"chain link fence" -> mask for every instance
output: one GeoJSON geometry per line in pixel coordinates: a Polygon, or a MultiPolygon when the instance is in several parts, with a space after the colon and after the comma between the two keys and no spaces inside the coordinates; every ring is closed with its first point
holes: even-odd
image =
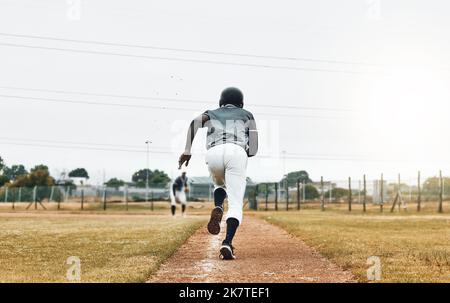
{"type": "Polygon", "coordinates": [[[261,210],[299,210],[303,208],[324,210],[329,209],[341,209],[350,211],[357,210],[365,211],[372,210],[382,211],[422,210],[442,212],[450,207],[450,178],[440,175],[423,178],[419,175],[415,178],[386,178],[382,176],[378,179],[368,179],[363,176],[359,179],[328,180],[323,178],[320,182],[305,183],[299,180],[295,181],[268,183],[260,183],[255,186],[254,197],[249,197],[249,201],[256,200],[256,205],[250,208],[261,210]]]}
{"type": "MultiPolygon", "coordinates": [[[[442,212],[450,207],[450,177],[443,177],[439,174],[435,176],[423,177],[419,175],[414,178],[386,178],[381,176],[377,179],[369,179],[362,177],[358,179],[328,180],[324,178],[320,181],[307,183],[296,180],[290,180],[286,182],[273,182],[248,184],[245,193],[244,207],[255,210],[268,210],[333,209],[341,209],[350,211],[367,210],[385,211],[430,210],[442,212]]],[[[154,209],[156,201],[161,205],[167,205],[170,200],[170,184],[157,186],[150,186],[148,188],[123,186],[116,188],[101,186],[46,186],[24,187],[0,187],[0,207],[15,209],[19,204],[21,208],[32,209],[46,208],[46,205],[60,209],[104,209],[113,208],[128,209],[129,204],[142,209],[154,209]]],[[[214,187],[210,182],[199,184],[190,184],[190,190],[188,194],[188,201],[195,202],[204,202],[212,200],[214,187]]]]}

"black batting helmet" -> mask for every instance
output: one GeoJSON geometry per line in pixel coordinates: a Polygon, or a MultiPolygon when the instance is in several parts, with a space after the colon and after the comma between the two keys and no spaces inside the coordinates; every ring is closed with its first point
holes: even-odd
{"type": "Polygon", "coordinates": [[[243,108],[243,94],[238,88],[232,87],[228,87],[230,88],[227,88],[222,91],[219,105],[221,107],[227,104],[231,104],[241,108],[243,108]]]}

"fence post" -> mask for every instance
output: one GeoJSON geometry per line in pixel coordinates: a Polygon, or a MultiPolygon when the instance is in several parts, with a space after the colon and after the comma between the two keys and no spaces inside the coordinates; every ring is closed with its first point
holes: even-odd
{"type": "Polygon", "coordinates": [[[265,211],[269,210],[268,209],[268,200],[269,190],[269,186],[267,182],[266,184],[266,188],[265,203],[265,211]]]}
{"type": "Polygon", "coordinates": [[[278,183],[275,183],[275,210],[278,211],[278,183]]]}
{"type": "Polygon", "coordinates": [[[36,211],[37,209],[37,187],[36,185],[33,189],[33,200],[35,208],[36,211]]]}
{"type": "Polygon", "coordinates": [[[151,194],[151,211],[154,211],[154,192],[152,189],[151,194]]]}
{"type": "Polygon", "coordinates": [[[7,203],[8,199],[8,188],[9,187],[5,186],[5,201],[3,202],[7,203]]]}
{"type": "Polygon", "coordinates": [[[103,210],[106,210],[107,206],[106,208],[106,187],[104,187],[103,194],[103,210]]]}
{"type": "Polygon", "coordinates": [[[439,203],[438,212],[441,213],[443,212],[443,182],[442,171],[439,171],[439,203]]]}
{"type": "MultiPolygon", "coordinates": [[[[258,211],[259,209],[258,197],[259,195],[259,184],[256,184],[255,186],[254,197],[254,201],[253,210],[254,210],[258,211]]],[[[252,206],[250,202],[250,196],[249,199],[249,206],[251,210],[252,208],[252,206]]]]}
{"type": "Polygon", "coordinates": [[[289,186],[287,176],[286,177],[286,182],[285,180],[286,184],[285,188],[286,194],[286,211],[290,210],[289,209],[289,186]]]}
{"type": "Polygon", "coordinates": [[[363,212],[366,212],[366,204],[367,200],[366,185],[366,176],[364,173],[363,180],[363,212]]]}
{"type": "MultiPolygon", "coordinates": [[[[61,196],[60,194],[59,197],[59,198],[57,202],[57,210],[60,210],[60,202],[62,197],[61,196]]],[[[65,196],[65,191],[64,194],[65,196]]]]}
{"type": "Polygon", "coordinates": [[[421,210],[421,174],[419,170],[418,175],[418,189],[417,206],[417,211],[420,212],[421,210]]]}
{"type": "Polygon", "coordinates": [[[358,180],[358,204],[362,203],[361,202],[361,180],[358,180]]]}
{"type": "Polygon", "coordinates": [[[323,176],[321,176],[321,211],[324,211],[325,210],[324,199],[324,187],[323,176]]]}
{"type": "Polygon", "coordinates": [[[81,210],[85,209],[84,208],[84,189],[81,189],[81,210]]]}
{"type": "Polygon", "coordinates": [[[351,212],[352,210],[352,190],[351,181],[351,177],[349,177],[348,180],[349,184],[349,188],[348,203],[348,211],[351,212]]]}
{"type": "MultiPolygon", "coordinates": [[[[12,202],[12,208],[14,211],[15,207],[15,200],[16,200],[15,198],[12,202]]],[[[20,198],[21,195],[21,187],[19,187],[19,203],[20,201],[21,196],[20,198]]]]}
{"type": "Polygon", "coordinates": [[[381,175],[381,179],[380,190],[381,194],[380,195],[381,198],[380,203],[380,212],[383,212],[384,198],[384,178],[382,173],[381,175]]]}
{"type": "Polygon", "coordinates": [[[297,210],[300,210],[300,181],[298,178],[297,183],[297,210]]]}
{"type": "Polygon", "coordinates": [[[124,200],[126,207],[127,212],[128,210],[128,187],[126,184],[124,187],[124,200]]]}
{"type": "Polygon", "coordinates": [[[302,186],[302,193],[303,191],[302,195],[303,203],[306,203],[306,181],[303,181],[302,186]]]}

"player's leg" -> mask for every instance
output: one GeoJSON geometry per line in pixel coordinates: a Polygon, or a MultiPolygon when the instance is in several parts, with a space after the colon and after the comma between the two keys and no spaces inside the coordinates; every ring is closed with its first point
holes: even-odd
{"type": "Polygon", "coordinates": [[[226,192],[224,188],[222,187],[216,187],[214,191],[214,198],[215,206],[211,213],[210,219],[207,228],[210,234],[216,235],[220,233],[220,225],[223,215],[224,211],[223,204],[224,200],[226,197],[226,192]]]}
{"type": "Polygon", "coordinates": [[[185,216],[186,207],[187,203],[187,200],[186,195],[184,191],[180,191],[178,197],[179,200],[181,204],[182,208],[182,215],[185,216]]]}
{"type": "Polygon", "coordinates": [[[174,195],[172,189],[170,192],[171,208],[172,217],[173,216],[175,216],[176,208],[176,196],[174,195]]]}
{"type": "Polygon", "coordinates": [[[225,199],[227,196],[226,190],[222,187],[216,187],[214,191],[214,201],[215,207],[219,207],[223,208],[223,204],[225,199]]]}
{"type": "Polygon", "coordinates": [[[207,151],[206,162],[215,187],[214,192],[214,200],[215,206],[211,213],[210,219],[207,228],[210,233],[215,235],[220,233],[220,223],[222,219],[223,213],[223,202],[226,197],[225,184],[225,170],[223,160],[223,146],[217,146],[207,151]]]}
{"type": "Polygon", "coordinates": [[[235,259],[234,255],[232,241],[240,224],[241,224],[243,216],[243,202],[246,186],[246,180],[247,156],[244,150],[240,147],[236,145],[232,146],[227,145],[227,151],[225,159],[226,164],[225,177],[227,186],[228,200],[228,211],[226,217],[227,228],[226,232],[226,236],[222,243],[220,251],[223,258],[226,259],[235,259]]]}

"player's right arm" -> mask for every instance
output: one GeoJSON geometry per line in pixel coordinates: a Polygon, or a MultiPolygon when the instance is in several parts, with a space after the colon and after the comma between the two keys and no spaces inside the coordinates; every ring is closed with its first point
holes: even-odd
{"type": "Polygon", "coordinates": [[[184,152],[181,155],[179,159],[179,169],[181,169],[181,167],[185,162],[187,167],[191,156],[191,152],[192,144],[194,140],[196,134],[199,128],[204,127],[206,122],[209,120],[209,116],[205,114],[203,114],[192,120],[187,133],[185,148],[184,152]]]}

